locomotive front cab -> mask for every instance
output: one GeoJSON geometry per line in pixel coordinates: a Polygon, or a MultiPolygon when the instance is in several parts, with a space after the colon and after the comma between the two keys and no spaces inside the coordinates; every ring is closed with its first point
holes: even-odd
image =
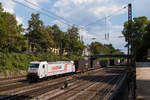
{"type": "Polygon", "coordinates": [[[28,73],[27,78],[30,80],[31,79],[35,80],[34,79],[38,80],[36,79],[41,79],[45,77],[46,77],[47,73],[46,75],[47,71],[47,64],[49,64],[45,61],[37,62],[39,61],[35,62],[31,62],[28,70],[28,73]]]}
{"type": "Polygon", "coordinates": [[[38,73],[38,71],[40,63],[31,62],[29,66],[28,71],[27,79],[30,80],[34,80],[39,78],[38,73]]]}

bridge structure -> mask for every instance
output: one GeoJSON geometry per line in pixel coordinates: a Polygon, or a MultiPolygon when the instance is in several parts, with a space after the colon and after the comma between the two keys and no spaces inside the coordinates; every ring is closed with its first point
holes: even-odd
{"type": "Polygon", "coordinates": [[[86,57],[94,59],[99,58],[123,58],[128,59],[126,58],[131,58],[131,55],[121,54],[101,54],[97,55],[85,56],[86,57]]]}
{"type": "MultiPolygon", "coordinates": [[[[110,57],[117,58],[130,58],[132,56],[130,55],[117,54],[103,54],[105,55],[99,54],[101,55],[95,55],[96,58],[97,57],[101,58],[105,57],[109,57],[112,58],[110,57]]],[[[94,57],[94,56],[90,56],[93,57],[94,57]]]]}

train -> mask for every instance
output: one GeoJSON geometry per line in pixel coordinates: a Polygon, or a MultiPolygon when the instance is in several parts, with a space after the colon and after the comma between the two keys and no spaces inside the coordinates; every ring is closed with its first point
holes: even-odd
{"type": "Polygon", "coordinates": [[[41,79],[53,76],[66,74],[69,73],[74,73],[83,72],[94,69],[102,67],[99,60],[79,60],[75,61],[57,61],[53,62],[41,61],[34,61],[30,62],[30,64],[28,70],[27,79],[30,80],[34,80],[41,79]]]}
{"type": "Polygon", "coordinates": [[[93,59],[95,60],[91,59],[93,60],[89,59],[91,60],[84,60],[68,61],[57,61],[53,62],[41,61],[34,61],[30,62],[30,64],[28,70],[27,79],[30,80],[34,80],[46,78],[59,75],[63,75],[69,73],[73,73],[84,72],[90,70],[96,69],[102,67],[107,67],[108,65],[112,65],[115,63],[111,61],[105,60],[99,60],[93,59]]]}

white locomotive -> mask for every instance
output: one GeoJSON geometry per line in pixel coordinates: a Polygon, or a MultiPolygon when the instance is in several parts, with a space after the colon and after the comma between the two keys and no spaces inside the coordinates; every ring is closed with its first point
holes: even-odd
{"type": "Polygon", "coordinates": [[[35,62],[30,62],[30,66],[29,66],[27,78],[30,80],[33,79],[38,79],[45,78],[51,76],[62,74],[71,73],[75,72],[75,66],[73,61],[58,61],[54,62],[40,61],[42,62],[38,61],[33,61],[35,62]]]}

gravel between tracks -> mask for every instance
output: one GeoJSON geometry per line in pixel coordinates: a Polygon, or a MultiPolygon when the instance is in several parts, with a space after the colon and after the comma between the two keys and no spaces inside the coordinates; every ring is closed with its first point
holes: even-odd
{"type": "Polygon", "coordinates": [[[61,77],[54,79],[31,84],[29,83],[22,83],[23,86],[17,87],[18,85],[12,89],[9,88],[13,88],[12,87],[5,89],[4,90],[0,89],[0,99],[5,100],[27,100],[31,99],[36,100],[34,99],[43,100],[68,100],[99,100],[99,98],[103,98],[105,100],[109,97],[116,85],[116,84],[119,80],[123,71],[124,71],[124,68],[107,68],[105,69],[100,69],[89,71],[85,73],[72,75],[63,77],[61,77]],[[65,82],[66,82],[68,83],[68,87],[64,89],[61,89],[65,82]]]}
{"type": "MultiPolygon", "coordinates": [[[[91,100],[95,99],[96,100],[98,97],[98,100],[103,97],[103,99],[107,100],[109,96],[110,96],[112,92],[115,87],[115,84],[118,83],[119,80],[121,76],[119,75],[123,72],[121,71],[117,71],[115,72],[117,73],[113,74],[113,72],[110,74],[103,73],[102,70],[99,74],[97,72],[97,75],[101,76],[99,75],[106,74],[103,76],[107,76],[106,77],[98,79],[94,79],[90,80],[92,79],[89,80],[94,82],[88,82],[86,79],[85,81],[83,80],[79,82],[78,83],[78,84],[70,86],[67,88],[63,90],[57,89],[52,92],[51,91],[46,93],[41,96],[37,96],[38,100],[47,100],[49,97],[49,100],[91,100]],[[97,96],[97,98],[92,98],[96,96],[97,96]],[[96,92],[99,91],[100,93],[96,92]],[[110,76],[113,75],[115,76],[110,76]],[[114,79],[111,79],[112,78],[114,79]]],[[[107,69],[106,71],[108,71],[107,69]]],[[[94,75],[93,73],[92,75],[94,75]]]]}
{"type": "MultiPolygon", "coordinates": [[[[62,82],[60,82],[58,81],[63,80],[62,83],[67,78],[72,77],[72,79],[75,75],[76,76],[80,75],[81,74],[76,74],[74,75],[68,76],[57,78],[52,80],[46,81],[39,83],[32,83],[34,84],[25,83],[21,84],[23,85],[22,87],[18,87],[18,85],[15,87],[14,87],[14,89],[11,88],[13,88],[13,87],[12,87],[6,89],[5,87],[4,92],[2,88],[0,94],[0,96],[1,94],[0,99],[4,99],[17,98],[17,96],[20,97],[20,95],[23,95],[27,93],[28,94],[32,94],[30,93],[37,94],[35,93],[36,91],[38,95],[40,92],[36,90],[44,90],[42,89],[53,84],[60,83],[62,82]],[[11,90],[8,89],[10,89],[13,89],[11,90]],[[8,91],[6,91],[7,89],[8,91]]],[[[81,75],[83,75],[87,73],[91,73],[97,71],[95,70],[91,71],[85,73],[82,73],[81,75]]],[[[99,70],[103,70],[101,69],[96,69],[99,70]]]]}

